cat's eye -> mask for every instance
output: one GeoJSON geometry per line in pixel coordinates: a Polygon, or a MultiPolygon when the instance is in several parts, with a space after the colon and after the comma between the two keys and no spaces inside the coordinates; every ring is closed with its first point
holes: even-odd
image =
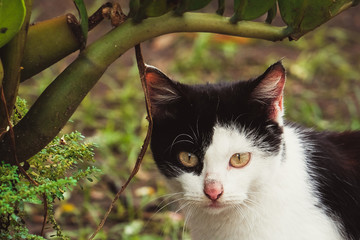
{"type": "Polygon", "coordinates": [[[249,162],[251,158],[251,154],[248,152],[244,153],[236,153],[231,156],[229,163],[232,167],[237,168],[241,168],[247,165],[249,162]]]}
{"type": "Polygon", "coordinates": [[[182,164],[186,167],[193,167],[197,165],[198,163],[198,157],[192,153],[186,152],[184,151],[179,153],[178,158],[182,164]]]}

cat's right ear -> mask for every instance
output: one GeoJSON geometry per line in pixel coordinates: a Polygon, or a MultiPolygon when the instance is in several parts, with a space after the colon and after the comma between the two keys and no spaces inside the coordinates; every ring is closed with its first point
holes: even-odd
{"type": "Polygon", "coordinates": [[[283,120],[282,118],[284,113],[283,104],[283,96],[285,81],[285,69],[280,61],[279,61],[268,68],[263,75],[256,79],[257,86],[255,88],[252,93],[252,97],[257,101],[261,103],[267,107],[268,117],[273,120],[279,123],[279,125],[283,125],[283,120]]]}
{"type": "Polygon", "coordinates": [[[181,96],[179,89],[179,83],[173,81],[158,69],[152,66],[147,65],[145,75],[147,87],[151,104],[151,112],[153,116],[159,117],[163,117],[167,116],[172,115],[171,105],[180,100],[181,96]]]}

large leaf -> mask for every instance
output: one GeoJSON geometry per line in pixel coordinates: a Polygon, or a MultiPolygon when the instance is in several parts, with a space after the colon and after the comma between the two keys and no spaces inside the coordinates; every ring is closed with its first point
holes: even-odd
{"type": "Polygon", "coordinates": [[[306,0],[278,0],[279,8],[282,18],[286,24],[294,29],[292,36],[292,38],[296,39],[300,37],[307,32],[312,30],[335,16],[347,8],[353,6],[359,2],[356,0],[318,0],[314,1],[306,0]]]}
{"type": "Polygon", "coordinates": [[[24,0],[0,0],[0,48],[5,45],[8,41],[10,41],[20,29],[23,23],[25,17],[26,11],[24,0]]]}
{"type": "Polygon", "coordinates": [[[257,18],[261,16],[270,10],[275,4],[276,0],[234,0],[234,14],[231,18],[231,22],[235,23],[241,20],[252,20],[257,18]]]}

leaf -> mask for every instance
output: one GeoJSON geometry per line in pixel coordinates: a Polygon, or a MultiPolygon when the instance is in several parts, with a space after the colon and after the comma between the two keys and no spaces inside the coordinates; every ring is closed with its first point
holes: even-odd
{"type": "Polygon", "coordinates": [[[83,0],[73,0],[75,4],[79,14],[80,20],[81,30],[83,38],[82,40],[81,38],[81,50],[85,48],[87,40],[88,32],[88,16],[85,4],[84,4],[83,0]]]}
{"type": "Polygon", "coordinates": [[[175,8],[177,3],[176,1],[158,0],[131,0],[129,4],[130,8],[130,10],[129,17],[133,17],[134,22],[138,23],[147,18],[148,17],[157,17],[162,15],[170,11],[175,8]]]}
{"type": "Polygon", "coordinates": [[[357,0],[339,0],[335,1],[331,0],[319,0],[315,1],[305,0],[278,0],[279,8],[281,16],[283,20],[286,24],[294,29],[294,33],[290,36],[295,40],[303,35],[307,32],[312,30],[324,23],[346,9],[357,4],[357,0]]]}
{"type": "Polygon", "coordinates": [[[230,20],[233,24],[241,20],[252,20],[257,18],[261,16],[271,9],[275,4],[277,0],[234,0],[234,14],[231,18],[230,20]]]}
{"type": "Polygon", "coordinates": [[[26,14],[26,10],[24,0],[0,0],[0,48],[12,39],[20,29],[23,23],[26,14]]]}
{"type": "Polygon", "coordinates": [[[225,8],[225,0],[218,0],[218,8],[216,12],[217,14],[222,15],[224,14],[225,8]]]}
{"type": "Polygon", "coordinates": [[[128,16],[130,17],[134,17],[139,10],[140,8],[140,0],[130,0],[129,5],[129,12],[128,16]]]}
{"type": "Polygon", "coordinates": [[[189,11],[193,11],[198,10],[205,7],[205,6],[209,4],[212,0],[182,0],[179,5],[176,9],[175,12],[180,15],[181,15],[185,12],[189,11]]]}
{"type": "Polygon", "coordinates": [[[266,23],[271,24],[273,20],[276,16],[277,12],[277,4],[275,3],[273,7],[269,9],[266,20],[265,21],[266,23]]]}
{"type": "Polygon", "coordinates": [[[157,17],[162,15],[168,12],[173,9],[176,5],[171,1],[163,0],[154,0],[147,6],[146,11],[146,16],[151,17],[157,17]]]}

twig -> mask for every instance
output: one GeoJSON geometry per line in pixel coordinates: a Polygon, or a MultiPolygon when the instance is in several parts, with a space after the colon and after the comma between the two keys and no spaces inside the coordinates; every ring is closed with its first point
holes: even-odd
{"type": "Polygon", "coordinates": [[[47,219],[48,211],[48,207],[46,195],[44,192],[43,196],[44,210],[44,216],[42,226],[40,235],[43,236],[44,236],[44,231],[47,219]]]}
{"type": "Polygon", "coordinates": [[[106,9],[110,8],[114,5],[112,3],[108,2],[104,4],[97,10],[97,11],[88,18],[88,23],[89,31],[99,24],[104,18],[103,12],[105,8],[106,9]]]}
{"type": "Polygon", "coordinates": [[[149,98],[147,86],[146,81],[146,66],[142,56],[140,44],[135,45],[135,53],[141,82],[145,97],[146,108],[147,112],[147,119],[149,123],[146,136],[144,142],[142,146],[134,167],[130,175],[125,183],[117,193],[111,203],[108,209],[100,223],[94,233],[90,236],[89,240],[92,240],[100,230],[101,230],[117,201],[132,179],[137,173],[139,170],[143,159],[147,149],[149,145],[152,132],[153,124],[151,112],[151,103],[149,98]]]}

